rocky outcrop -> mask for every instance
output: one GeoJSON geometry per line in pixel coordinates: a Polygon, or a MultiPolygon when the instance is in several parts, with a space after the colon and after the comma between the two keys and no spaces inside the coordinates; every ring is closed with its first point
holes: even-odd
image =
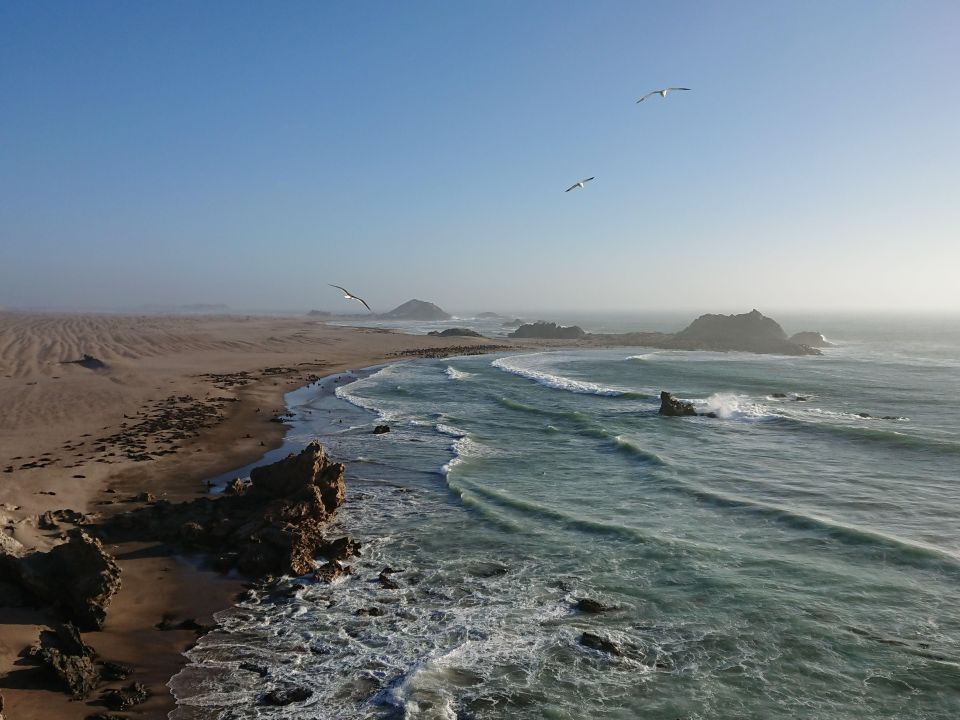
{"type": "Polygon", "coordinates": [[[378,317],[384,319],[429,320],[449,320],[452,316],[433,303],[414,299],[404,303],[387,313],[380,314],[378,317]]]}
{"type": "Polygon", "coordinates": [[[455,327],[442,330],[443,331],[432,331],[428,332],[428,336],[449,337],[453,336],[458,337],[483,337],[481,334],[473,330],[466,328],[455,327]]]}
{"type": "Polygon", "coordinates": [[[137,705],[144,703],[149,697],[149,693],[147,689],[143,684],[135,682],[121,689],[109,689],[103,692],[101,696],[101,700],[110,710],[119,711],[125,711],[129,710],[137,705]]]}
{"type": "Polygon", "coordinates": [[[75,698],[84,698],[94,691],[102,678],[95,664],[96,652],[83,642],[76,627],[67,622],[51,631],[41,632],[39,644],[27,649],[26,654],[27,659],[45,668],[52,680],[75,698]]]}
{"type": "Polygon", "coordinates": [[[514,319],[503,322],[503,327],[519,327],[524,324],[524,320],[518,318],[514,318],[514,319]]]}
{"type": "Polygon", "coordinates": [[[553,322],[537,321],[538,322],[522,325],[513,332],[509,334],[510,338],[567,339],[576,339],[581,338],[586,334],[584,330],[578,326],[560,326],[553,322]]]}
{"type": "Polygon", "coordinates": [[[789,342],[813,348],[833,347],[833,343],[830,343],[820,332],[806,331],[801,331],[789,337],[789,342]]]}
{"type": "Polygon", "coordinates": [[[672,417],[697,416],[713,418],[719,417],[715,412],[698,413],[692,403],[676,399],[668,392],[662,391],[660,395],[661,405],[658,414],[672,417]]]}
{"type": "Polygon", "coordinates": [[[777,322],[754,310],[748,313],[733,315],[723,315],[709,314],[700,316],[682,331],[675,333],[653,332],[636,332],[617,334],[589,334],[583,339],[585,344],[600,346],[620,345],[682,350],[729,351],[790,355],[821,355],[821,351],[817,348],[791,341],[777,322]]]}
{"type": "Polygon", "coordinates": [[[672,346],[678,349],[687,349],[754,352],[759,353],[776,353],[793,355],[820,354],[817,350],[791,342],[782,328],[776,321],[763,315],[757,309],[750,312],[737,315],[717,315],[709,314],[700,316],[682,331],[673,335],[672,346]]]}
{"type": "Polygon", "coordinates": [[[26,552],[6,541],[0,552],[0,572],[8,582],[13,581],[40,603],[51,606],[83,631],[97,630],[101,628],[106,617],[107,606],[120,587],[120,569],[114,560],[104,549],[100,541],[81,530],[73,530],[69,535],[67,542],[56,546],[47,552],[26,552]]]}
{"type": "Polygon", "coordinates": [[[212,565],[223,572],[234,568],[251,577],[286,574],[301,575],[313,570],[314,559],[328,544],[323,534],[324,524],[343,502],[345,496],[344,465],[330,461],[321,445],[314,441],[301,452],[250,472],[250,484],[234,483],[229,491],[218,498],[206,497],[176,505],[162,501],[113,519],[105,528],[111,537],[160,540],[188,549],[204,551],[213,556],[212,565]]]}
{"type": "Polygon", "coordinates": [[[389,425],[384,424],[380,424],[373,429],[372,434],[376,435],[389,433],[390,429],[389,425]]]}
{"type": "Polygon", "coordinates": [[[675,417],[680,416],[696,416],[697,412],[691,403],[674,398],[669,392],[662,391],[660,395],[661,405],[659,411],[660,415],[675,417]]]}

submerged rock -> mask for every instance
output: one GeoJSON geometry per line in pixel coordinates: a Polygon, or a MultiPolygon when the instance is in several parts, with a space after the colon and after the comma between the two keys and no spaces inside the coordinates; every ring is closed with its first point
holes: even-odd
{"type": "Polygon", "coordinates": [[[310,698],[313,694],[313,690],[299,686],[290,685],[280,687],[272,690],[262,695],[258,700],[258,704],[262,705],[277,706],[285,706],[297,702],[302,702],[310,698]]]}
{"type": "Polygon", "coordinates": [[[591,613],[599,613],[611,610],[613,608],[590,598],[577,598],[575,604],[576,609],[582,612],[591,613]]]}
{"type": "Polygon", "coordinates": [[[607,638],[591,632],[584,632],[579,639],[580,644],[612,655],[619,656],[623,654],[622,649],[619,644],[607,638]]]}
{"type": "Polygon", "coordinates": [[[372,433],[376,435],[388,433],[390,432],[390,427],[385,424],[380,424],[375,427],[372,433]]]}

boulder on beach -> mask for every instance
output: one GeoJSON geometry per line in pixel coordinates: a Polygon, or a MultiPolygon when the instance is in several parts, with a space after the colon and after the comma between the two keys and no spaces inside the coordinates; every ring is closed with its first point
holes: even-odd
{"type": "Polygon", "coordinates": [[[87,697],[100,684],[101,676],[94,662],[96,655],[95,651],[83,642],[76,627],[69,623],[65,623],[51,630],[41,632],[38,644],[28,648],[24,654],[28,662],[32,662],[41,666],[47,671],[49,678],[65,691],[75,698],[80,699],[87,697]]]}
{"type": "Polygon", "coordinates": [[[561,326],[553,322],[537,321],[538,322],[522,325],[513,332],[507,337],[514,338],[562,339],[576,339],[585,336],[585,331],[578,326],[561,326]]]}
{"type": "Polygon", "coordinates": [[[112,557],[105,551],[101,542],[79,529],[70,532],[67,542],[55,546],[47,552],[25,552],[12,546],[6,541],[0,551],[0,571],[5,579],[14,581],[41,604],[51,606],[83,631],[99,630],[106,618],[106,609],[120,587],[120,569],[112,557]]]}

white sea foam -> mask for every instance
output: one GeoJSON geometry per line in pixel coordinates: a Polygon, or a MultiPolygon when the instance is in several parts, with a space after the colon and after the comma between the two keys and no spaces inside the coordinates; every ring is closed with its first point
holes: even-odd
{"type": "Polygon", "coordinates": [[[451,366],[448,366],[445,371],[447,376],[454,380],[466,380],[474,376],[475,374],[459,370],[451,366]]]}
{"type": "Polygon", "coordinates": [[[560,375],[548,373],[531,367],[531,359],[545,357],[545,352],[526,355],[505,357],[494,360],[491,365],[505,372],[520,376],[550,388],[565,391],[582,394],[590,394],[602,396],[622,396],[633,392],[626,389],[610,387],[587,381],[578,380],[560,375]]]}
{"type": "Polygon", "coordinates": [[[708,412],[712,412],[722,419],[753,420],[775,417],[766,406],[752,401],[745,396],[721,392],[712,395],[698,403],[708,412]]]}

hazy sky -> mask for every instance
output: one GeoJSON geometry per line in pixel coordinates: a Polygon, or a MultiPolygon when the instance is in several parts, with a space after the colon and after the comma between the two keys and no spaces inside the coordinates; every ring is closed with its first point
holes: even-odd
{"type": "Polygon", "coordinates": [[[344,284],[383,310],[415,296],[452,309],[687,309],[709,311],[800,309],[960,309],[960,2],[939,2],[531,2],[53,2],[9,0],[0,4],[0,306],[91,306],[223,302],[239,308],[353,308],[324,283],[344,284]],[[668,84],[695,89],[635,105],[641,93],[668,84]],[[597,177],[584,191],[563,192],[573,181],[597,177]]]}

